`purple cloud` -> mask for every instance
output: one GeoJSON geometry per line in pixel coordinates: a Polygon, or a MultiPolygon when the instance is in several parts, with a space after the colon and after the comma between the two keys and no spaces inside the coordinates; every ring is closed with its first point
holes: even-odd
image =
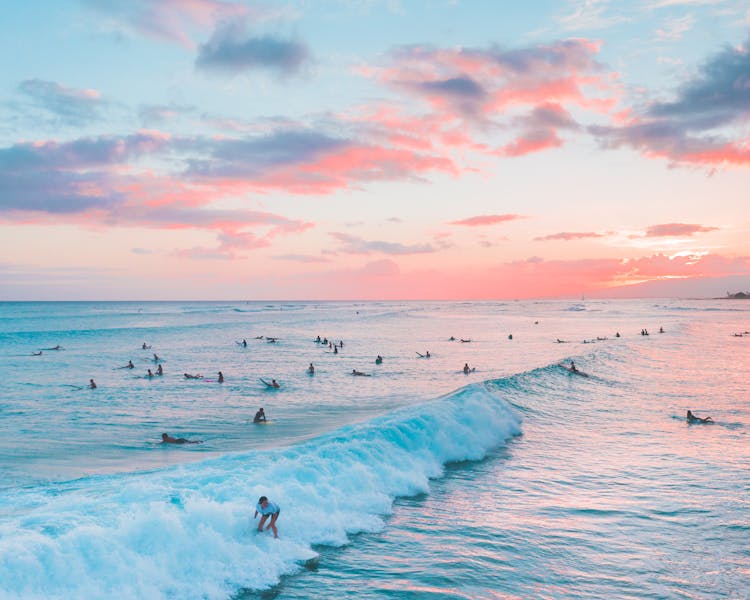
{"type": "Polygon", "coordinates": [[[32,100],[35,105],[55,115],[62,123],[75,126],[83,125],[103,119],[102,110],[108,105],[96,90],[70,88],[55,82],[37,79],[29,79],[20,83],[18,87],[19,91],[32,100]]]}
{"type": "Polygon", "coordinates": [[[186,148],[201,146],[208,152],[208,157],[188,160],[187,174],[198,178],[230,178],[259,176],[270,168],[295,165],[312,161],[323,155],[343,149],[352,143],[348,140],[335,138],[310,130],[295,130],[274,132],[268,135],[243,138],[199,141],[186,139],[184,144],[186,148]]]}
{"type": "Polygon", "coordinates": [[[727,47],[706,61],[693,78],[687,81],[676,91],[675,98],[669,102],[656,102],[647,107],[628,124],[621,127],[592,126],[588,129],[606,147],[629,146],[651,156],[665,157],[674,161],[709,165],[722,164],[750,165],[750,152],[741,136],[742,126],[750,116],[750,38],[741,48],[727,47]]]}
{"type": "Polygon", "coordinates": [[[195,65],[198,69],[236,74],[255,69],[269,69],[285,75],[293,74],[301,69],[310,59],[309,52],[305,45],[296,41],[281,39],[270,35],[252,36],[245,33],[243,24],[226,23],[216,28],[208,42],[200,46],[195,65]]]}
{"type": "Polygon", "coordinates": [[[392,255],[402,255],[428,253],[436,252],[439,249],[429,244],[417,244],[407,245],[399,243],[380,241],[370,241],[343,233],[335,232],[331,232],[330,235],[343,244],[339,251],[348,254],[361,254],[380,253],[392,255]]]}

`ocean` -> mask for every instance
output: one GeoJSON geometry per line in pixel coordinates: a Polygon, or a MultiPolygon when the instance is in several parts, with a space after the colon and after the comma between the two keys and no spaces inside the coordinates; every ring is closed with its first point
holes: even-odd
{"type": "Polygon", "coordinates": [[[0,302],[0,599],[173,598],[178,599],[325,598],[750,598],[750,401],[750,302],[735,300],[646,300],[467,302],[0,302]],[[253,512],[261,494],[280,506],[279,538],[258,532],[253,512]],[[161,444],[162,433],[202,443],[161,444]],[[687,424],[687,409],[714,423],[687,424]],[[253,424],[253,415],[263,406],[270,422],[253,424]],[[278,381],[279,389],[267,388],[260,379],[278,381]],[[564,369],[574,360],[579,374],[564,369]]]}

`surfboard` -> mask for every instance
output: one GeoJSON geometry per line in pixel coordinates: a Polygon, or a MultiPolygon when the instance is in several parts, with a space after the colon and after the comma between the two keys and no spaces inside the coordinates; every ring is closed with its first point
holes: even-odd
{"type": "Polygon", "coordinates": [[[586,373],[579,370],[574,370],[567,366],[562,364],[557,365],[559,366],[569,372],[569,373],[577,375],[588,378],[589,374],[586,373]]]}

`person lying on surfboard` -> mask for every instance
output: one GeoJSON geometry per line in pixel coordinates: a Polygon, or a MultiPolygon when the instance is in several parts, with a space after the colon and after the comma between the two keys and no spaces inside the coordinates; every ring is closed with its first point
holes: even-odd
{"type": "Polygon", "coordinates": [[[700,418],[696,416],[689,410],[687,410],[687,414],[686,419],[688,423],[712,423],[713,421],[711,417],[700,418]]]}
{"type": "Polygon", "coordinates": [[[162,433],[162,443],[175,444],[196,444],[203,442],[200,440],[192,441],[185,438],[175,438],[170,436],[166,433],[162,433]]]}

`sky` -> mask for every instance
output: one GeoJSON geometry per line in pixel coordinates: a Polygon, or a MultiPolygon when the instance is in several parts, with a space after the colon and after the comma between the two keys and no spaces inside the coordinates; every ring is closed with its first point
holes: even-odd
{"type": "Polygon", "coordinates": [[[750,288],[750,4],[745,0],[527,0],[304,0],[267,2],[216,0],[32,0],[4,5],[0,33],[0,300],[234,300],[499,299],[655,296],[719,296],[750,288]]]}

